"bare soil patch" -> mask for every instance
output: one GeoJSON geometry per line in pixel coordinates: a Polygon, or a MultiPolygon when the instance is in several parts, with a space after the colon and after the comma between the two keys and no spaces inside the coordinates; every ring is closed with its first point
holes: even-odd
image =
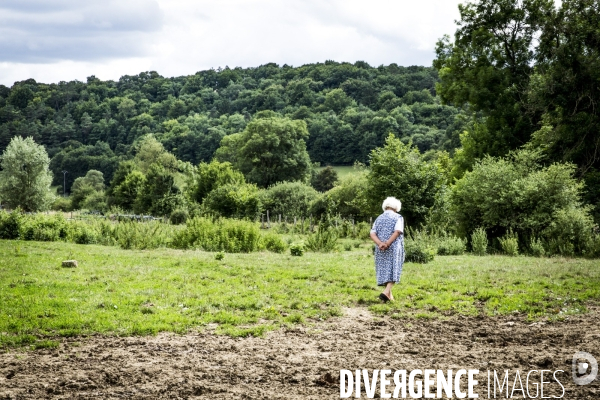
{"type": "MultiPolygon", "coordinates": [[[[364,308],[347,309],[343,317],[268,333],[264,338],[230,338],[205,332],[185,335],[162,334],[155,337],[104,337],[72,338],[64,340],[58,349],[33,351],[13,350],[0,354],[0,399],[163,399],[339,399],[339,369],[479,369],[479,396],[487,398],[487,370],[510,370],[512,379],[516,370],[565,370],[560,379],[566,389],[565,400],[600,399],[600,378],[587,386],[578,387],[571,382],[571,358],[576,351],[586,351],[600,359],[600,309],[594,307],[589,314],[571,317],[565,321],[552,323],[531,323],[520,317],[451,317],[446,320],[402,320],[374,317],[364,308]]],[[[561,387],[553,383],[549,395],[561,395],[561,387]]],[[[523,398],[519,393],[514,398],[523,398]]]]}

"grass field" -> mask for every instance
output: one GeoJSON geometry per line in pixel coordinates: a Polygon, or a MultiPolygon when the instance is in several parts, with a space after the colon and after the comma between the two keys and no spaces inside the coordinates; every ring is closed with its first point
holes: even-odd
{"type": "MultiPolygon", "coordinates": [[[[353,166],[332,166],[333,169],[337,172],[338,176],[339,179],[343,179],[343,178],[356,172],[356,171],[353,166]]],[[[321,170],[325,168],[326,167],[320,167],[319,170],[321,170]]]]}
{"type": "Polygon", "coordinates": [[[394,292],[397,302],[383,305],[376,299],[380,289],[375,286],[371,248],[366,243],[349,251],[326,254],[307,253],[302,257],[271,253],[227,254],[222,261],[215,260],[215,253],[166,249],[139,251],[92,245],[80,245],[56,242],[2,241],[0,247],[0,346],[31,345],[35,347],[53,347],[56,337],[93,334],[144,335],[165,331],[182,332],[207,329],[234,336],[258,335],[284,325],[308,322],[340,315],[342,306],[367,307],[374,313],[389,314],[396,318],[438,318],[457,313],[468,315],[521,313],[532,318],[562,318],[566,315],[585,312],[587,303],[600,299],[600,267],[597,260],[490,256],[478,257],[470,255],[439,257],[431,264],[405,264],[401,284],[394,292]],[[65,259],[77,259],[80,267],[72,269],[60,267],[65,259]]]}

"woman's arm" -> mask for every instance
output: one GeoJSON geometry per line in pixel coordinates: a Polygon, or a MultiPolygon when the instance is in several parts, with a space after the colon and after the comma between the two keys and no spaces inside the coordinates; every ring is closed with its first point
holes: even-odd
{"type": "Polygon", "coordinates": [[[395,231],[394,231],[389,239],[384,243],[383,243],[386,249],[390,247],[391,245],[402,233],[403,232],[397,230],[395,231]]]}
{"type": "Polygon", "coordinates": [[[370,233],[370,238],[374,241],[377,246],[380,247],[382,244],[381,240],[378,237],[375,231],[370,233]]]}

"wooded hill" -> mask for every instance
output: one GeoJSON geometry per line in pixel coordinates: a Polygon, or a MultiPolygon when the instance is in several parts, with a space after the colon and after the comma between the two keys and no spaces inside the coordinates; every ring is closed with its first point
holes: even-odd
{"type": "Polygon", "coordinates": [[[132,146],[139,137],[151,133],[179,159],[196,165],[202,161],[210,161],[222,138],[242,131],[257,111],[270,110],[292,119],[305,120],[310,134],[306,146],[312,162],[337,165],[349,165],[357,161],[367,163],[370,151],[382,145],[388,134],[393,133],[407,142],[411,140],[423,152],[433,149],[451,150],[460,145],[459,134],[468,120],[466,113],[455,107],[441,104],[434,91],[438,77],[436,69],[418,66],[403,67],[393,64],[374,68],[364,62],[342,63],[329,61],[298,67],[270,63],[254,68],[214,69],[201,71],[189,76],[166,78],[153,71],[122,77],[117,81],[103,81],[91,75],[86,82],[75,81],[45,84],[30,79],[16,83],[10,88],[0,85],[0,151],[4,150],[13,136],[31,137],[45,146],[52,160],[51,166],[56,185],[63,183],[60,171],[67,170],[67,191],[75,179],[91,169],[102,171],[106,180],[110,181],[119,161],[133,156],[132,146]]]}

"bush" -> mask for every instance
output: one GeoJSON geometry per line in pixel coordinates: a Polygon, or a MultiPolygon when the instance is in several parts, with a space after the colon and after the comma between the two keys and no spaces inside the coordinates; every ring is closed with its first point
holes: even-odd
{"type": "Polygon", "coordinates": [[[473,232],[471,236],[471,242],[472,252],[477,255],[482,256],[487,253],[488,242],[487,235],[484,229],[480,227],[473,232]]]}
{"type": "Polygon", "coordinates": [[[258,195],[258,189],[255,185],[247,184],[226,184],[211,191],[204,200],[203,205],[206,211],[215,213],[221,217],[234,218],[243,218],[254,219],[260,214],[261,204],[258,195]]]}
{"type": "Polygon", "coordinates": [[[261,199],[263,210],[269,210],[272,220],[278,215],[290,217],[308,217],[311,203],[317,198],[318,194],[315,189],[301,182],[282,182],[276,184],[261,192],[261,199]]]}
{"type": "Polygon", "coordinates": [[[531,255],[535,256],[536,257],[543,257],[546,253],[545,249],[542,242],[539,238],[536,238],[532,237],[530,243],[530,249],[531,255]]]}
{"type": "Polygon", "coordinates": [[[158,221],[141,222],[133,221],[125,221],[117,223],[113,232],[114,239],[119,246],[124,249],[150,249],[168,246],[173,235],[173,226],[165,224],[158,221]]]}
{"type": "Polygon", "coordinates": [[[231,253],[246,252],[256,251],[259,247],[261,237],[258,224],[249,221],[226,219],[217,219],[216,221],[206,218],[201,217],[191,219],[187,221],[185,228],[175,233],[173,240],[171,245],[176,248],[198,248],[207,251],[223,251],[231,253]]]}
{"type": "Polygon", "coordinates": [[[26,216],[21,227],[21,238],[25,240],[44,241],[57,241],[67,239],[69,226],[62,215],[57,215],[49,216],[41,214],[26,216]]]}
{"type": "Polygon", "coordinates": [[[333,188],[315,199],[311,205],[311,213],[319,218],[328,212],[336,215],[340,215],[346,218],[352,217],[358,219],[368,218],[370,214],[369,209],[369,201],[371,197],[368,191],[368,183],[366,171],[360,171],[358,170],[343,179],[333,188]]]}
{"type": "Polygon", "coordinates": [[[330,252],[335,250],[337,245],[338,237],[337,233],[334,228],[330,227],[326,223],[322,222],[319,225],[317,232],[310,234],[306,240],[306,248],[311,251],[316,252],[330,252]]]}
{"type": "Polygon", "coordinates": [[[558,247],[569,248],[573,245],[573,253],[583,254],[591,227],[588,209],[580,206],[582,185],[574,176],[576,166],[569,164],[553,164],[544,168],[540,153],[529,150],[519,150],[504,158],[486,157],[474,165],[472,171],[467,173],[453,185],[449,197],[452,221],[456,221],[458,235],[464,236],[481,226],[486,228],[490,240],[495,240],[510,229],[524,240],[521,244],[522,249],[527,242],[532,236],[543,238],[548,244],[552,239],[556,244],[550,251],[560,252],[558,247]],[[561,225],[560,221],[567,222],[567,229],[561,225]]]}
{"type": "Polygon", "coordinates": [[[370,238],[371,226],[366,222],[361,222],[357,224],[355,238],[358,239],[366,240],[370,238]]]}
{"type": "Polygon", "coordinates": [[[504,237],[500,238],[499,240],[503,253],[510,256],[518,256],[518,238],[517,234],[509,230],[504,237]]]}
{"type": "Polygon", "coordinates": [[[303,256],[304,252],[304,245],[300,243],[301,244],[294,244],[290,245],[290,252],[292,256],[303,256]]]}
{"type": "Polygon", "coordinates": [[[226,255],[222,252],[217,252],[215,255],[215,259],[219,261],[223,260],[225,256],[226,255]]]}
{"type": "Polygon", "coordinates": [[[338,175],[335,169],[334,170],[332,166],[328,166],[318,172],[313,176],[311,180],[311,184],[316,190],[321,192],[325,192],[333,188],[338,181],[338,175]]]}
{"type": "Polygon", "coordinates": [[[51,210],[65,212],[71,210],[71,203],[70,199],[63,197],[56,197],[56,198],[50,206],[51,210]]]}
{"type": "Polygon", "coordinates": [[[170,218],[169,218],[171,223],[175,225],[183,224],[188,220],[189,216],[189,215],[188,211],[184,209],[178,208],[171,213],[170,218]]]}
{"type": "Polygon", "coordinates": [[[20,238],[21,226],[23,218],[20,210],[18,209],[9,213],[4,211],[0,211],[0,239],[10,239],[12,240],[20,238]]]}
{"type": "Polygon", "coordinates": [[[460,238],[448,236],[439,239],[437,246],[437,255],[459,255],[463,254],[466,250],[466,242],[460,238]]]}
{"type": "Polygon", "coordinates": [[[570,208],[556,211],[553,215],[552,221],[542,235],[548,240],[548,249],[550,254],[558,254],[566,256],[581,255],[587,255],[593,242],[593,222],[590,213],[590,208],[570,208]]]}
{"type": "Polygon", "coordinates": [[[70,223],[70,240],[78,244],[93,244],[97,243],[98,234],[92,225],[86,222],[77,221],[70,223]]]}
{"type": "Polygon", "coordinates": [[[281,253],[285,252],[286,248],[286,244],[279,235],[272,233],[268,233],[262,236],[262,244],[265,249],[269,251],[277,253],[281,253]]]}
{"type": "Polygon", "coordinates": [[[436,250],[424,241],[411,239],[405,239],[405,260],[408,262],[412,262],[424,264],[434,260],[436,254],[436,250]]]}
{"type": "Polygon", "coordinates": [[[345,244],[344,245],[344,250],[347,251],[351,251],[352,249],[352,244],[347,243],[345,244]]]}

